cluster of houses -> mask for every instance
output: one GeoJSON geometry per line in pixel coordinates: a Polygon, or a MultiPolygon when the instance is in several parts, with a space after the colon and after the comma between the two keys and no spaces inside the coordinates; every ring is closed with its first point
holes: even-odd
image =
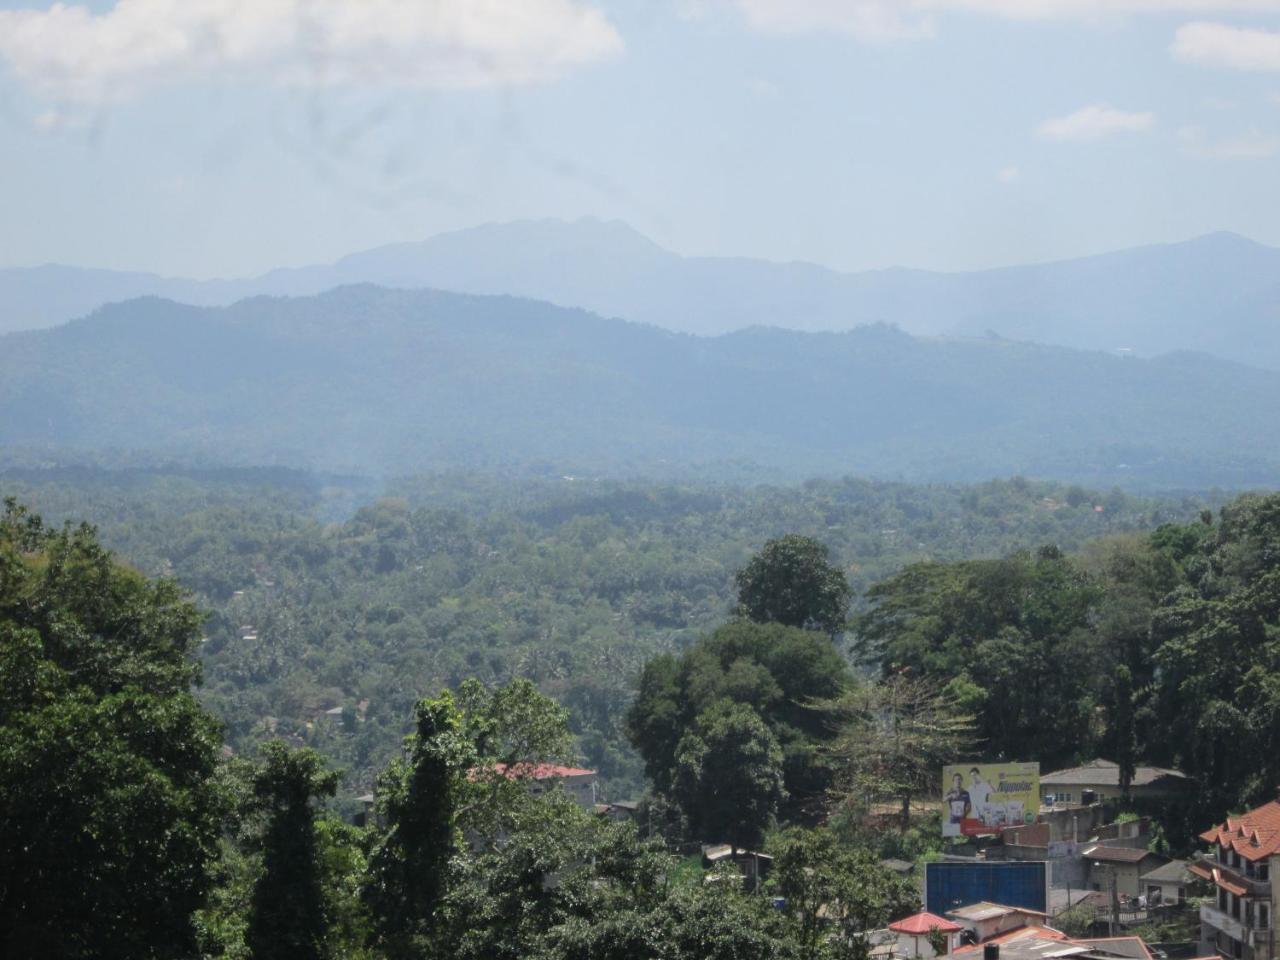
{"type": "MultiPolygon", "coordinates": [[[[1145,817],[1110,818],[1121,795],[1117,765],[1102,760],[1041,776],[1044,803],[1035,823],[1009,827],[970,853],[972,859],[987,862],[1044,862],[1048,911],[982,900],[955,904],[939,913],[921,912],[869,933],[874,957],[924,960],[941,955],[969,960],[1157,960],[1166,956],[1232,960],[1278,960],[1275,918],[1279,905],[1271,878],[1280,868],[1280,797],[1198,835],[1206,848],[1192,861],[1173,859],[1150,851],[1150,821],[1145,817]],[[1174,911],[1199,922],[1199,940],[1154,948],[1131,930],[1174,911]],[[1067,910],[1093,910],[1090,932],[1107,935],[1070,936],[1052,924],[1067,910]]],[[[527,782],[532,792],[563,788],[584,808],[614,819],[633,818],[635,802],[600,803],[595,770],[539,763],[498,772],[527,782]]],[[[1177,770],[1138,767],[1129,794],[1138,801],[1174,801],[1184,798],[1194,785],[1177,770]]],[[[712,844],[703,848],[704,866],[733,862],[753,886],[767,875],[773,858],[759,852],[712,844]]],[[[908,875],[916,869],[911,862],[886,860],[882,865],[908,875]]],[[[374,801],[371,795],[361,798],[368,810],[374,801]]]]}
{"type": "Polygon", "coordinates": [[[872,955],[877,957],[927,960],[939,956],[988,960],[1034,960],[1038,958],[1077,958],[1081,960],[1156,960],[1156,955],[1139,936],[1072,937],[1050,925],[1046,913],[986,902],[979,902],[949,911],[946,916],[923,912],[895,921],[873,938],[872,955]]]}

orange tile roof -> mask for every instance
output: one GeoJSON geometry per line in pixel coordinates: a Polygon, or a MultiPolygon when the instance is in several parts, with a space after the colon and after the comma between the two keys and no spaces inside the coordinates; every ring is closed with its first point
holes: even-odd
{"type": "Polygon", "coordinates": [[[528,778],[537,780],[583,776],[597,774],[594,770],[547,763],[532,764],[523,762],[516,764],[509,768],[503,763],[495,764],[495,769],[509,778],[518,779],[528,778]]]}
{"type": "Polygon", "coordinates": [[[1248,892],[1247,888],[1242,884],[1234,881],[1231,873],[1206,863],[1193,863],[1188,868],[1191,873],[1204,879],[1209,880],[1217,885],[1238,896],[1247,896],[1248,892]]]}
{"type": "Polygon", "coordinates": [[[1154,960],[1154,956],[1146,943],[1141,937],[1133,936],[1119,936],[1115,937],[1085,938],[1076,940],[1072,942],[1088,945],[1098,945],[1110,943],[1126,943],[1140,948],[1140,952],[1149,960],[1154,960]]]}
{"type": "MultiPolygon", "coordinates": [[[[537,763],[519,762],[509,767],[503,763],[495,763],[490,769],[510,780],[521,779],[543,780],[597,775],[595,770],[545,763],[537,763]]],[[[483,768],[472,768],[468,773],[468,779],[474,781],[483,777],[484,773],[483,768]]]]}
{"type": "Polygon", "coordinates": [[[1054,928],[1046,926],[1024,926],[994,936],[980,943],[962,946],[952,952],[956,955],[965,954],[982,950],[988,944],[1003,944],[1025,938],[1032,938],[1057,941],[1065,941],[1069,939],[1065,933],[1054,928]]]}
{"type": "Polygon", "coordinates": [[[924,935],[935,929],[944,932],[955,932],[964,929],[959,925],[949,920],[926,911],[924,911],[909,917],[890,923],[887,928],[895,932],[916,935],[924,935]]]}
{"type": "Polygon", "coordinates": [[[1201,834],[1200,839],[1233,850],[1246,860],[1255,862],[1280,852],[1280,802],[1274,800],[1237,817],[1228,817],[1224,823],[1201,834]]]}

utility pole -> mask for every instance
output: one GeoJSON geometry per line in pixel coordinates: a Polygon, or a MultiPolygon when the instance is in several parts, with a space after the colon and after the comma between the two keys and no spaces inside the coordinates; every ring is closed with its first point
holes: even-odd
{"type": "Polygon", "coordinates": [[[1117,887],[1116,869],[1113,865],[1108,868],[1111,907],[1109,928],[1111,937],[1116,937],[1116,929],[1119,924],[1119,903],[1117,887]]]}

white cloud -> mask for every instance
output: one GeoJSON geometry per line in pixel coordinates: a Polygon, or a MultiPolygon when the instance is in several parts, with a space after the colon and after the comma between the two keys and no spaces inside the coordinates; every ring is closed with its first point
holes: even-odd
{"type": "Polygon", "coordinates": [[[1105,104],[1094,104],[1082,108],[1068,115],[1049,119],[1039,125],[1036,132],[1041,138],[1054,141],[1075,142],[1095,141],[1114,134],[1145,131],[1154,126],[1155,118],[1151,112],[1129,112],[1120,110],[1105,104]]]}
{"type": "Polygon", "coordinates": [[[97,15],[84,6],[57,3],[45,10],[0,10],[0,58],[19,79],[46,96],[65,101],[97,102],[126,96],[151,86],[191,80],[260,80],[296,86],[383,85],[453,88],[533,83],[553,79],[571,68],[616,56],[622,51],[622,40],[603,13],[576,0],[337,0],[119,0],[109,11],[97,15]]]}
{"type": "Polygon", "coordinates": [[[1203,128],[1196,126],[1184,126],[1176,132],[1185,152],[1194,156],[1217,159],[1263,159],[1275,156],[1280,152],[1280,137],[1266,134],[1255,128],[1240,136],[1219,140],[1210,140],[1203,128]]]}
{"type": "Polygon", "coordinates": [[[798,33],[834,31],[850,35],[863,42],[885,42],[923,38],[932,35],[935,27],[932,18],[914,2],[893,2],[889,0],[736,0],[749,25],[758,31],[770,33],[798,33]]]}
{"type": "Polygon", "coordinates": [[[1200,21],[1184,25],[1176,32],[1171,51],[1176,58],[1185,62],[1250,71],[1280,71],[1280,33],[1260,29],[1235,27],[1224,24],[1200,21]]]}
{"type": "Polygon", "coordinates": [[[999,170],[997,174],[997,180],[1002,183],[1012,183],[1016,181],[1020,178],[1021,174],[1020,168],[1015,165],[1010,165],[999,170]]]}
{"type": "Polygon", "coordinates": [[[936,33],[936,15],[950,12],[972,14],[1019,20],[1072,20],[1099,21],[1146,14],[1280,13],[1280,0],[731,0],[741,11],[752,28],[765,32],[792,33],[830,31],[842,32],[866,42],[920,39],[936,33]]]}

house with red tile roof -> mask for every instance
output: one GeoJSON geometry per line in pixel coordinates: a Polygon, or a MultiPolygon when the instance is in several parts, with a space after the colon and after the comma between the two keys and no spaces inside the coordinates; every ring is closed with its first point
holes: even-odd
{"type": "Polygon", "coordinates": [[[510,765],[499,763],[490,768],[480,768],[471,770],[468,775],[473,780],[485,778],[487,769],[509,780],[525,781],[530,793],[536,795],[557,787],[566,790],[580,806],[593,811],[597,802],[597,771],[588,769],[547,763],[518,763],[510,765]]]}
{"type": "Polygon", "coordinates": [[[1201,953],[1215,952],[1231,960],[1272,960],[1276,957],[1277,939],[1275,930],[1276,898],[1271,878],[1280,865],[1280,801],[1274,800],[1243,814],[1227,818],[1225,822],[1201,834],[1200,839],[1209,845],[1207,852],[1188,866],[1191,874],[1212,884],[1214,896],[1201,906],[1201,953]]]}
{"type": "Polygon", "coordinates": [[[936,931],[946,936],[946,950],[944,955],[950,955],[955,948],[959,935],[964,928],[952,921],[927,911],[923,911],[889,924],[888,929],[897,935],[899,948],[894,955],[915,958],[930,958],[938,955],[930,941],[930,934],[936,931]]]}

